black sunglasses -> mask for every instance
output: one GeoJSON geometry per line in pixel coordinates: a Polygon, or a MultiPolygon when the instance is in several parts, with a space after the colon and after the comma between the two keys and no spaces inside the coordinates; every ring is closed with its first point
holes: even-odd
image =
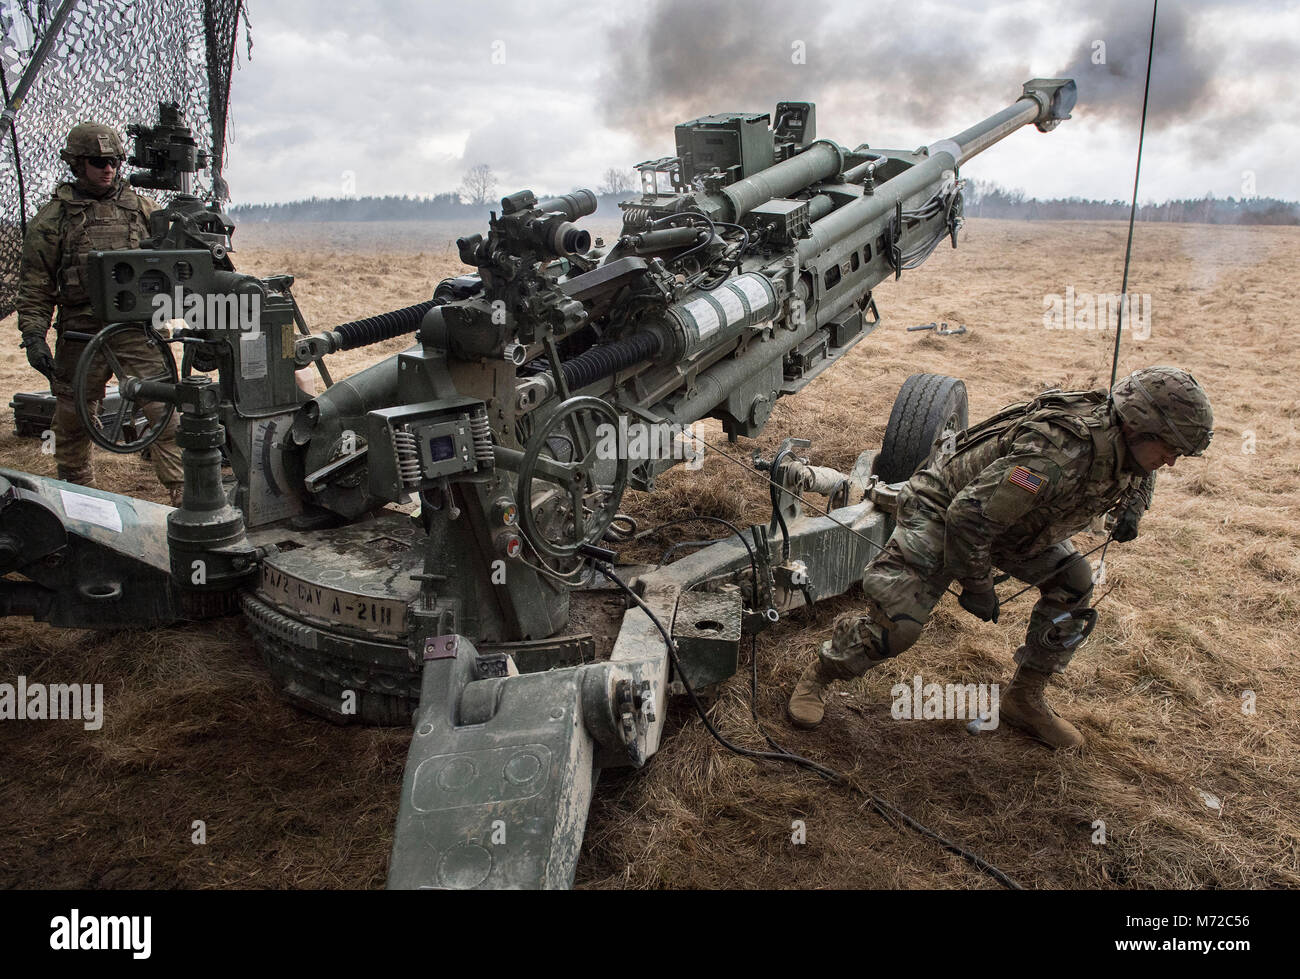
{"type": "Polygon", "coordinates": [[[110,156],[94,156],[86,158],[88,163],[92,166],[99,169],[105,169],[111,165],[116,169],[120,169],[121,161],[119,158],[110,156]]]}

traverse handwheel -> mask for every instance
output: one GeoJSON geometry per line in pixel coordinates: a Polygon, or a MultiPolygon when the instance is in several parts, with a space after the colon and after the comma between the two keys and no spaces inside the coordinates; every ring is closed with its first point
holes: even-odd
{"type": "Polygon", "coordinates": [[[73,395],[78,417],[91,440],[106,451],[122,454],[139,452],[154,442],[166,428],[175,413],[175,406],[168,403],[166,412],[135,439],[125,439],[126,422],[135,418],[136,402],[128,396],[127,378],[136,376],[126,372],[111,346],[112,339],[134,331],[143,331],[146,343],[158,352],[162,363],[162,371],[138,379],[157,382],[177,383],[179,379],[176,363],[166,339],[149,323],[118,323],[106,327],[90,338],[74,370],[73,395]],[[120,401],[117,412],[111,420],[103,423],[92,417],[86,398],[89,371],[96,358],[103,358],[117,383],[120,401]]]}
{"type": "Polygon", "coordinates": [[[601,426],[611,426],[607,431],[618,432],[619,415],[611,405],[596,397],[578,396],[565,401],[531,434],[519,469],[517,490],[522,530],[537,551],[552,558],[572,558],[584,544],[598,544],[617,514],[628,479],[628,459],[615,440],[601,437],[601,426]],[[601,448],[613,445],[613,458],[602,457],[601,448]],[[612,482],[600,483],[599,476],[608,474],[612,464],[612,482]]]}

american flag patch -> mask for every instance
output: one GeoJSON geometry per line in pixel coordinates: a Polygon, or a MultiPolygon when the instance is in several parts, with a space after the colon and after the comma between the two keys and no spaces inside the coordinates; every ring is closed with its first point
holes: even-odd
{"type": "Polygon", "coordinates": [[[1047,480],[1022,466],[1016,466],[1007,477],[1008,481],[1032,493],[1037,493],[1047,480]]]}

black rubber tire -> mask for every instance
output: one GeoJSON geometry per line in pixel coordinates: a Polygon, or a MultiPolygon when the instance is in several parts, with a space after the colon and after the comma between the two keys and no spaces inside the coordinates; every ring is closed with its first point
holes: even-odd
{"type": "Polygon", "coordinates": [[[923,373],[910,376],[901,387],[893,406],[875,471],[884,482],[906,481],[928,458],[934,441],[950,423],[955,431],[963,431],[968,425],[968,400],[964,381],[949,376],[923,373]]]}

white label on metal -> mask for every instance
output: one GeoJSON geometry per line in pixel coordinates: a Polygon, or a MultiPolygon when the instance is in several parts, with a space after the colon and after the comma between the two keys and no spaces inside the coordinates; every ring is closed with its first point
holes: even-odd
{"type": "Polygon", "coordinates": [[[751,275],[746,275],[737,278],[731,285],[743,292],[749,301],[752,311],[757,314],[761,313],[766,310],[770,300],[767,292],[761,283],[757,282],[751,275]]]}
{"type": "Polygon", "coordinates": [[[306,618],[314,618],[326,623],[344,625],[388,635],[402,635],[405,631],[406,602],[400,600],[336,590],[292,575],[267,563],[262,563],[261,592],[273,602],[296,611],[306,618]]]}
{"type": "Polygon", "coordinates": [[[243,378],[249,380],[267,377],[267,360],[264,335],[259,332],[242,335],[240,339],[241,373],[243,378]]]}
{"type": "Polygon", "coordinates": [[[707,299],[701,298],[687,303],[683,310],[693,318],[697,326],[699,337],[702,341],[717,331],[720,325],[717,313],[712,304],[707,299]]]}
{"type": "Polygon", "coordinates": [[[121,516],[116,506],[112,501],[69,491],[61,490],[62,503],[67,517],[93,524],[118,533],[122,533],[123,527],[121,516]]]}
{"type": "Polygon", "coordinates": [[[734,291],[728,288],[723,288],[711,293],[722,307],[726,316],[726,321],[729,325],[741,322],[745,319],[745,309],[739,295],[734,291]]]}

